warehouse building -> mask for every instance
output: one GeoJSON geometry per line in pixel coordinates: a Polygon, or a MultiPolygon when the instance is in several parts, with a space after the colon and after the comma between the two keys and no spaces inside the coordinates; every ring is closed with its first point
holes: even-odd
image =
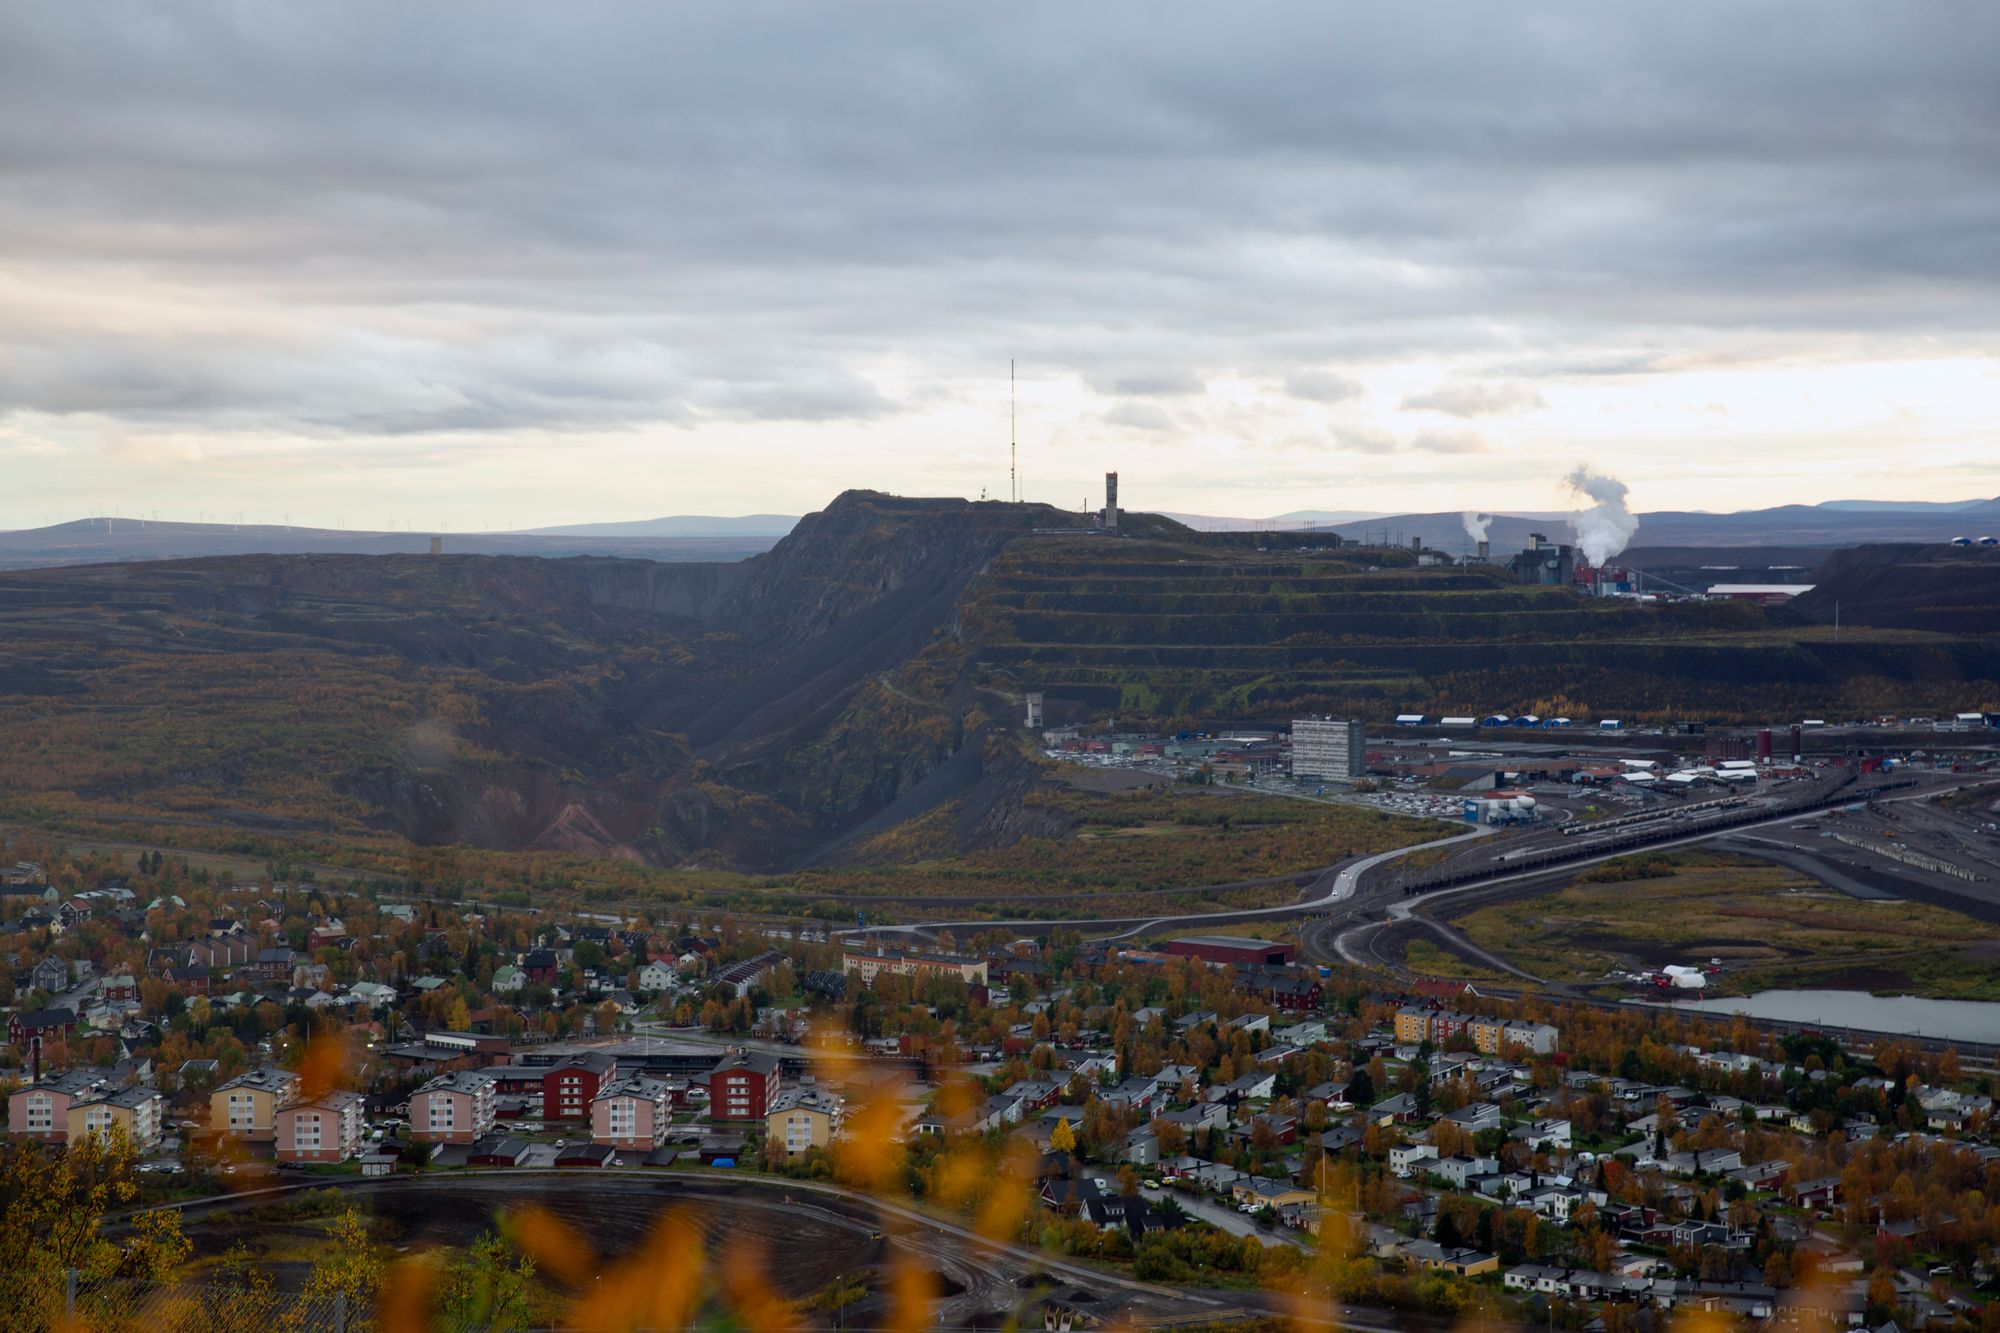
{"type": "Polygon", "coordinates": [[[1211,935],[1175,938],[1166,944],[1165,952],[1171,956],[1196,958],[1212,964],[1243,964],[1273,966],[1287,966],[1293,961],[1294,951],[1291,945],[1244,937],[1211,935]]]}
{"type": "Polygon", "coordinates": [[[1292,725],[1291,773],[1295,777],[1316,779],[1353,780],[1366,773],[1365,731],[1361,721],[1312,718],[1294,721],[1292,725]]]}

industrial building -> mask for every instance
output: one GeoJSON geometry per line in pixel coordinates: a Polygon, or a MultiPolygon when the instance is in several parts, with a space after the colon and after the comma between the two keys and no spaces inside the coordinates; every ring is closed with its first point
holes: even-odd
{"type": "Polygon", "coordinates": [[[1212,964],[1236,964],[1274,966],[1287,966],[1293,961],[1294,951],[1291,945],[1243,937],[1203,935],[1177,938],[1167,942],[1164,952],[1171,956],[1196,958],[1212,964]]]}
{"type": "Polygon", "coordinates": [[[1575,582],[1575,550],[1569,545],[1551,543],[1544,533],[1530,533],[1532,545],[1509,560],[1508,567],[1521,582],[1541,585],[1568,586],[1575,582]]]}
{"type": "Polygon", "coordinates": [[[1781,604],[1812,590],[1813,584],[1719,583],[1710,586],[1706,593],[1710,598],[1748,602],[1764,605],[1781,604]]]}
{"type": "Polygon", "coordinates": [[[1524,791],[1513,790],[1507,791],[1496,790],[1469,797],[1463,803],[1463,814],[1467,822],[1493,825],[1502,824],[1533,822],[1539,817],[1538,804],[1533,796],[1524,791]]]}
{"type": "Polygon", "coordinates": [[[1291,772],[1295,778],[1354,780],[1366,773],[1365,729],[1362,721],[1350,719],[1309,718],[1292,722],[1291,772]]]}

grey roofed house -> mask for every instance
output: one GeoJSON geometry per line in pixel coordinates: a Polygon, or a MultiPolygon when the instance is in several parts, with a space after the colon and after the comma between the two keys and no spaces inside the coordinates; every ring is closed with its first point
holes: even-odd
{"type": "Polygon", "coordinates": [[[990,1096],[983,1104],[977,1118],[982,1128],[1018,1123],[1025,1112],[1028,1100],[1022,1095],[1011,1090],[990,1096]]]}
{"type": "Polygon", "coordinates": [[[1205,1163],[1200,1166],[1183,1174],[1206,1188],[1213,1190],[1223,1190],[1248,1174],[1233,1167],[1218,1163],[1205,1163]]]}
{"type": "Polygon", "coordinates": [[[1160,1091],[1155,1078],[1147,1076],[1133,1076],[1126,1079],[1114,1088],[1100,1094],[1100,1099],[1109,1106],[1122,1109],[1129,1108],[1142,1110],[1151,1104],[1160,1091]]]}
{"type": "Polygon", "coordinates": [[[1208,1099],[1213,1102],[1270,1098],[1275,1092],[1276,1073],[1268,1071],[1261,1071],[1239,1077],[1226,1084],[1211,1088],[1208,1093],[1208,1099]]]}
{"type": "Polygon", "coordinates": [[[0,883],[0,900],[18,901],[48,902],[53,901],[57,891],[51,885],[40,883],[0,883]]]}
{"type": "Polygon", "coordinates": [[[1364,1138],[1364,1132],[1349,1125],[1342,1125],[1329,1128],[1320,1135],[1320,1143],[1322,1150],[1329,1153],[1337,1153],[1361,1144],[1364,1138]]]}
{"type": "Polygon", "coordinates": [[[1054,1100],[1060,1097],[1067,1084],[1045,1079],[1023,1079],[1011,1086],[1007,1091],[1022,1096],[1029,1107],[1052,1105],[1054,1100]]]}
{"type": "Polygon", "coordinates": [[[1502,1118],[1498,1105],[1486,1102],[1475,1102],[1448,1113],[1442,1118],[1471,1133],[1498,1127],[1502,1118]]]}
{"type": "MultiPolygon", "coordinates": [[[[991,1126],[983,1121],[981,1114],[966,1107],[949,1110],[934,1110],[918,1117],[911,1125],[916,1134],[941,1136],[949,1134],[981,1132],[991,1126]]],[[[1052,1127],[1043,1133],[1052,1132],[1052,1127]]]]}
{"type": "Polygon", "coordinates": [[[1416,1098],[1411,1094],[1404,1093],[1376,1102],[1368,1111],[1369,1118],[1379,1122],[1387,1118],[1404,1119],[1414,1116],[1417,1112],[1416,1098]]]}
{"type": "Polygon", "coordinates": [[[1123,1228],[1135,1239],[1147,1233],[1178,1225],[1177,1221],[1141,1196],[1099,1193],[1081,1200],[1081,1211],[1086,1218],[1103,1229],[1123,1228]]]}
{"type": "Polygon", "coordinates": [[[1190,1134],[1203,1131],[1211,1127],[1226,1127],[1230,1119],[1229,1107],[1219,1102],[1198,1102],[1190,1106],[1168,1111],[1158,1118],[1177,1125],[1190,1134]]]}

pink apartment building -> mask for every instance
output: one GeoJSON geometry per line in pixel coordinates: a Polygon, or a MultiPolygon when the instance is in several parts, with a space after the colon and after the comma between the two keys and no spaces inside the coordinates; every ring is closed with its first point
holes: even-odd
{"type": "Polygon", "coordinates": [[[496,1119],[496,1102],[492,1078],[482,1071],[461,1070],[435,1077],[412,1095],[410,1102],[410,1124],[412,1137],[434,1143],[471,1144],[493,1127],[496,1119]]]}
{"type": "Polygon", "coordinates": [[[277,1112],[275,1150],[276,1160],[303,1162],[341,1162],[357,1155],[361,1146],[364,1099],[358,1092],[334,1091],[312,1101],[288,1106],[277,1112]]]}
{"type": "Polygon", "coordinates": [[[601,1088],[591,1103],[590,1114],[593,1142],[600,1145],[649,1151],[663,1143],[671,1120],[672,1099],[668,1083],[658,1079],[637,1076],[609,1082],[601,1088]]]}

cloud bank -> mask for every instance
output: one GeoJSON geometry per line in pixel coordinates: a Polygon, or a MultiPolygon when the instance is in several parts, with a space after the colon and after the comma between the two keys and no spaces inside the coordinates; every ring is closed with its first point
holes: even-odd
{"type": "MultiPolygon", "coordinates": [[[[194,1],[0,8],[0,445],[51,444],[70,460],[10,452],[13,493],[62,506],[114,439],[182,440],[213,465],[280,452],[329,485],[485,483],[521,455],[569,450],[586,477],[642,438],[663,466],[726,463],[704,436],[754,452],[741,509],[770,484],[978,488],[962,457],[974,431],[1004,430],[1004,365],[1017,355],[1042,383],[1036,438],[1072,441],[1040,470],[1086,479],[1128,435],[1175,449],[1190,498],[1232,478],[1268,487],[1297,461],[1268,443],[1312,433],[1352,463],[1383,451],[1470,454],[1483,438],[1422,422],[1424,413],[1492,423],[1553,416],[1551,451],[1599,448],[1591,382],[1649,383],[1762,366],[1985,355],[2000,317],[1998,10],[1970,6],[1819,4],[1658,8],[1453,5],[1419,14],[1270,2],[1214,13],[1127,3],[953,11],[919,3],[632,6],[454,2],[259,8],[194,1]]],[[[1765,436],[1773,458],[1807,448],[1782,431],[1765,436]]]]}

